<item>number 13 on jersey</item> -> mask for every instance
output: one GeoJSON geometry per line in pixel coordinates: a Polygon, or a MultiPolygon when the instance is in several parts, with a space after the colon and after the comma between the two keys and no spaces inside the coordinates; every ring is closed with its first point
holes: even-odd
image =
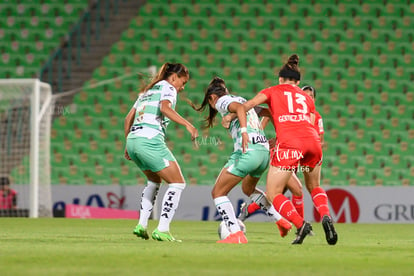
{"type": "Polygon", "coordinates": [[[292,92],[285,91],[284,94],[287,98],[288,105],[288,109],[289,113],[298,113],[307,114],[308,112],[308,107],[306,103],[306,98],[305,96],[298,93],[293,92],[295,100],[295,104],[293,100],[292,92]],[[294,107],[295,105],[296,109],[294,107]]]}

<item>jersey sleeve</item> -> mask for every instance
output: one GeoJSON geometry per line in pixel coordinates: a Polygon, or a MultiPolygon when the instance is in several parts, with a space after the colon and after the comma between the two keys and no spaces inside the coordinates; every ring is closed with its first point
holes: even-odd
{"type": "Polygon", "coordinates": [[[135,102],[133,106],[133,108],[137,109],[139,104],[139,97],[135,102]]]}
{"type": "Polygon", "coordinates": [[[229,105],[233,102],[236,102],[237,100],[236,98],[229,96],[226,95],[221,97],[217,100],[215,107],[218,112],[223,115],[229,112],[228,109],[229,105]]]}
{"type": "Polygon", "coordinates": [[[267,98],[266,103],[269,103],[271,98],[272,90],[271,88],[267,88],[262,90],[258,93],[264,94],[267,98]]]}
{"type": "Polygon", "coordinates": [[[323,134],[324,132],[323,120],[322,117],[319,116],[318,122],[317,122],[318,124],[319,134],[323,134]]]}
{"type": "Polygon", "coordinates": [[[161,92],[160,101],[166,100],[170,101],[173,105],[176,103],[176,99],[177,95],[176,90],[173,86],[169,85],[163,85],[161,92]]]}

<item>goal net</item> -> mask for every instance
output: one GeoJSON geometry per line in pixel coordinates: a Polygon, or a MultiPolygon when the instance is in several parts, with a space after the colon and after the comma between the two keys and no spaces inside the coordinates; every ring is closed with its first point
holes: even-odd
{"type": "Polygon", "coordinates": [[[50,132],[53,109],[51,86],[36,79],[2,79],[0,83],[0,175],[3,185],[0,186],[2,196],[0,206],[0,216],[13,216],[48,217],[52,216],[52,208],[50,180],[50,132]],[[17,192],[15,205],[7,200],[11,200],[13,191],[17,192]],[[4,182],[9,182],[9,185],[4,185],[4,182]],[[14,191],[7,190],[7,186],[14,191]]]}

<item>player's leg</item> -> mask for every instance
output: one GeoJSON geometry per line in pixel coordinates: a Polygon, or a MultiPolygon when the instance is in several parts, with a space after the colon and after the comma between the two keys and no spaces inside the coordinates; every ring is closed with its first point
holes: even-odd
{"type": "Polygon", "coordinates": [[[152,212],[154,204],[159,188],[161,184],[161,178],[155,173],[148,170],[143,171],[147,178],[147,183],[142,192],[141,199],[140,214],[138,223],[133,232],[136,236],[145,239],[149,238],[147,231],[148,223],[149,218],[152,212]]]}
{"type": "Polygon", "coordinates": [[[310,224],[304,221],[303,217],[300,216],[297,212],[291,201],[285,196],[283,194],[284,189],[292,174],[292,172],[282,168],[278,167],[270,166],[267,178],[266,193],[268,197],[272,202],[274,207],[280,214],[291,222],[295,225],[297,229],[296,238],[293,242],[293,244],[301,244],[306,236],[311,232],[312,228],[310,224]]]}
{"type": "Polygon", "coordinates": [[[320,187],[320,175],[321,167],[322,166],[318,165],[313,168],[308,168],[304,173],[305,183],[307,188],[310,193],[315,207],[319,213],[322,218],[322,224],[326,235],[326,239],[328,244],[332,245],[336,244],[338,237],[331,218],[328,203],[328,198],[326,193],[323,188],[320,187]]]}
{"type": "Polygon", "coordinates": [[[165,193],[162,201],[160,217],[158,227],[154,231],[152,235],[153,238],[160,241],[177,241],[170,233],[170,224],[173,218],[178,207],[182,192],[185,188],[186,184],[180,168],[176,161],[169,161],[169,165],[156,173],[159,177],[167,182],[169,186],[165,193]]]}
{"type": "MultiPolygon", "coordinates": [[[[161,179],[166,181],[169,186],[164,195],[161,208],[161,213],[159,223],[157,229],[154,230],[152,237],[157,240],[164,241],[176,241],[169,232],[169,227],[179,203],[182,191],[186,185],[179,166],[178,165],[175,158],[166,145],[162,135],[158,135],[150,139],[143,137],[139,137],[132,139],[128,139],[127,146],[128,154],[146,174],[148,180],[155,183],[152,189],[154,193],[156,184],[161,183],[161,179]],[[136,142],[132,143],[128,140],[135,140],[136,142]]],[[[148,197],[149,199],[152,193],[148,192],[148,197]]]]}
{"type": "Polygon", "coordinates": [[[287,188],[291,191],[292,197],[292,202],[295,208],[299,214],[300,216],[304,217],[303,193],[302,189],[302,185],[300,181],[295,173],[292,173],[292,175],[287,184],[287,188]]]}
{"type": "MultiPolygon", "coordinates": [[[[249,196],[252,202],[249,206],[256,205],[261,209],[266,212],[266,213],[274,222],[278,227],[281,236],[284,237],[287,235],[291,228],[291,224],[286,220],[277,212],[272,204],[268,200],[264,192],[257,188],[256,186],[260,178],[254,177],[247,175],[243,180],[242,185],[242,189],[245,194],[249,196]]],[[[241,215],[239,218],[243,215],[241,211],[241,215]]],[[[248,212],[248,207],[246,211],[248,212]]]]}
{"type": "Polygon", "coordinates": [[[150,148],[147,144],[149,139],[139,137],[132,139],[127,139],[126,147],[129,155],[132,161],[143,171],[147,178],[147,183],[142,193],[141,197],[140,210],[140,214],[138,223],[134,229],[133,234],[140,238],[147,239],[149,238],[147,231],[148,221],[152,211],[154,203],[161,181],[160,177],[154,173],[149,170],[151,164],[147,164],[146,159],[151,159],[146,157],[146,152],[150,152],[150,148]]]}
{"type": "Polygon", "coordinates": [[[225,239],[217,242],[220,243],[247,243],[247,239],[241,230],[236,217],[233,206],[230,200],[227,195],[243,178],[229,172],[228,168],[224,167],[220,173],[213,188],[211,193],[217,210],[220,215],[228,228],[231,234],[225,239]]]}
{"type": "MultiPolygon", "coordinates": [[[[282,169],[278,167],[270,166],[267,177],[266,189],[266,193],[267,197],[277,211],[283,216],[287,218],[287,219],[295,224],[295,226],[300,227],[302,221],[298,222],[295,222],[296,216],[292,217],[291,212],[289,212],[291,208],[285,210],[285,208],[291,205],[294,208],[291,202],[283,194],[284,189],[288,181],[292,174],[290,171],[282,169]]],[[[296,215],[298,213],[295,211],[296,215]]]]}
{"type": "Polygon", "coordinates": [[[251,201],[249,204],[245,203],[242,204],[239,216],[238,218],[243,221],[252,214],[261,208],[260,201],[264,200],[263,201],[262,205],[265,204],[266,198],[263,191],[255,188],[260,178],[265,171],[268,167],[269,163],[269,152],[266,150],[258,149],[254,151],[250,151],[242,156],[239,161],[239,165],[243,170],[249,173],[244,178],[242,184],[242,190],[244,194],[250,197],[251,201]]]}

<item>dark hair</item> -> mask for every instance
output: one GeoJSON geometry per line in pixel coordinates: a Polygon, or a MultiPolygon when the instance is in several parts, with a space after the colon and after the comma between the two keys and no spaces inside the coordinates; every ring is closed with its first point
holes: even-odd
{"type": "Polygon", "coordinates": [[[313,87],[309,85],[306,85],[301,88],[303,91],[308,90],[312,91],[313,93],[314,98],[316,98],[316,89],[313,87]]]}
{"type": "Polygon", "coordinates": [[[204,111],[207,105],[209,108],[209,114],[207,118],[204,120],[207,122],[206,127],[212,127],[214,119],[217,114],[217,110],[213,108],[209,105],[209,100],[211,96],[212,95],[216,95],[219,97],[229,94],[228,90],[226,87],[224,80],[219,77],[214,77],[213,79],[208,86],[205,93],[205,96],[201,105],[199,108],[195,108],[195,110],[199,111],[204,111]]]}
{"type": "Polygon", "coordinates": [[[175,73],[180,77],[186,76],[189,77],[189,72],[186,66],[180,63],[170,63],[166,62],[168,63],[163,64],[161,68],[159,70],[156,76],[152,79],[150,83],[145,86],[141,92],[145,92],[152,88],[156,83],[162,80],[165,80],[174,73],[175,73]]]}
{"type": "Polygon", "coordinates": [[[0,186],[9,185],[10,183],[10,181],[8,177],[0,177],[0,186]]]}
{"type": "Polygon", "coordinates": [[[279,73],[279,77],[286,78],[284,79],[299,81],[301,77],[299,66],[299,56],[296,54],[292,54],[289,58],[286,64],[280,69],[279,73]]]}

